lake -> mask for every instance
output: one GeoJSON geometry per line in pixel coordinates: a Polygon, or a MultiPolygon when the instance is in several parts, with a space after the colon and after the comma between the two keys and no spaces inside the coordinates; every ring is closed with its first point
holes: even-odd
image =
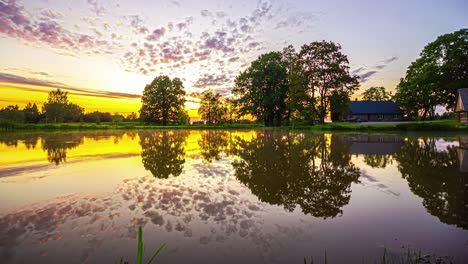
{"type": "Polygon", "coordinates": [[[151,255],[162,243],[168,244],[157,257],[158,263],[303,263],[303,258],[312,256],[321,264],[326,251],[329,263],[372,263],[382,257],[385,248],[389,257],[396,257],[408,249],[455,258],[456,263],[468,263],[468,137],[463,135],[405,134],[323,134],[270,130],[241,131],[203,130],[169,130],[165,131],[107,131],[52,133],[0,133],[0,263],[113,263],[122,257],[133,262],[136,256],[138,226],[142,226],[147,255],[151,255]]]}

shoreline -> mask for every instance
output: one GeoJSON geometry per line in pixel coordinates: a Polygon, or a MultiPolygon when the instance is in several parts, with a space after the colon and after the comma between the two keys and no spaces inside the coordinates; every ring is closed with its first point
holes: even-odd
{"type": "Polygon", "coordinates": [[[59,131],[82,130],[177,130],[182,129],[195,130],[226,129],[255,129],[313,131],[330,132],[338,131],[347,132],[394,132],[417,131],[424,131],[429,132],[433,131],[442,132],[468,132],[468,127],[460,124],[454,120],[442,120],[438,121],[412,122],[393,124],[374,124],[338,123],[333,123],[318,125],[293,125],[277,127],[266,127],[261,124],[233,124],[211,125],[171,125],[167,126],[153,125],[146,125],[131,123],[127,124],[123,123],[115,125],[113,124],[87,124],[73,123],[51,124],[36,124],[0,123],[0,131],[4,132],[11,131],[59,131]]]}

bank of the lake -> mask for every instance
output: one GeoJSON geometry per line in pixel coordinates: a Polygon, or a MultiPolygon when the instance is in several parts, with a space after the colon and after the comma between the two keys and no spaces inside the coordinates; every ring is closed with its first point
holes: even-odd
{"type": "Polygon", "coordinates": [[[261,124],[252,123],[250,124],[232,124],[210,125],[171,125],[167,126],[153,125],[147,125],[136,122],[127,122],[116,124],[111,123],[103,124],[78,123],[42,124],[24,124],[8,122],[0,122],[0,130],[6,131],[11,130],[32,130],[37,131],[46,130],[83,130],[136,129],[140,130],[143,129],[171,129],[169,130],[178,129],[262,129],[266,128],[270,129],[291,130],[328,131],[368,132],[377,131],[375,132],[390,131],[449,131],[468,132],[468,126],[461,125],[458,120],[452,119],[447,120],[425,121],[416,122],[412,121],[389,124],[384,123],[380,124],[350,123],[344,122],[330,123],[318,125],[292,124],[288,126],[276,127],[266,127],[261,124]]]}

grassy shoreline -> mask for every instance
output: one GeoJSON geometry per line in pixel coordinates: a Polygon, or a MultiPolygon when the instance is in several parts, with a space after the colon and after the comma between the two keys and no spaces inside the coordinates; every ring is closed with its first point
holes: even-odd
{"type": "Polygon", "coordinates": [[[287,130],[314,131],[321,131],[325,132],[332,131],[355,132],[359,132],[410,131],[439,131],[437,132],[447,131],[468,132],[468,126],[460,125],[457,120],[446,120],[419,122],[408,122],[396,124],[373,124],[369,125],[352,123],[332,123],[320,125],[294,125],[279,127],[266,127],[260,124],[233,124],[211,125],[176,125],[168,126],[146,125],[135,123],[105,124],[98,125],[96,124],[67,123],[59,124],[23,124],[7,122],[0,122],[0,131],[16,131],[20,130],[27,131],[52,131],[56,130],[60,131],[81,130],[120,130],[124,129],[133,130],[158,130],[189,129],[197,130],[216,129],[264,129],[287,130]]]}

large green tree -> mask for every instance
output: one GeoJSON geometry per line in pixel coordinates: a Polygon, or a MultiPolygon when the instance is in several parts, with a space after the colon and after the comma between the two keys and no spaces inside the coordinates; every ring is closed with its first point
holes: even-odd
{"type": "Polygon", "coordinates": [[[391,92],[387,92],[384,87],[371,87],[367,89],[362,93],[362,99],[366,101],[388,101],[390,100],[392,96],[391,92]]]}
{"type": "Polygon", "coordinates": [[[178,120],[179,112],[183,111],[185,99],[184,98],[185,93],[182,81],[178,78],[171,79],[167,76],[157,76],[152,82],[152,83],[146,86],[143,92],[142,101],[142,106],[140,110],[140,116],[142,121],[150,123],[156,123],[166,125],[170,122],[174,122],[178,120]]]}
{"type": "Polygon", "coordinates": [[[200,105],[198,109],[198,113],[200,114],[202,119],[206,120],[208,125],[217,124],[223,121],[223,120],[226,115],[228,110],[225,104],[220,100],[221,96],[219,93],[215,93],[211,90],[205,90],[202,94],[200,105]]]}
{"type": "Polygon", "coordinates": [[[238,98],[236,102],[242,115],[249,114],[264,122],[266,126],[280,125],[285,118],[287,110],[286,100],[288,93],[288,84],[287,71],[288,63],[283,58],[282,52],[271,52],[262,55],[252,62],[249,68],[243,72],[236,78],[233,92],[238,98]]]}
{"type": "Polygon", "coordinates": [[[67,111],[67,107],[69,103],[68,98],[68,91],[63,91],[60,89],[49,92],[47,102],[43,106],[44,111],[46,116],[46,122],[60,123],[64,121],[65,115],[67,111]]]}
{"type": "Polygon", "coordinates": [[[357,76],[351,76],[349,72],[349,62],[346,55],[341,52],[341,46],[333,42],[322,41],[318,42],[313,42],[307,45],[303,45],[298,55],[298,63],[300,64],[302,75],[305,79],[305,101],[301,103],[306,105],[306,109],[311,109],[322,123],[323,123],[329,109],[330,103],[330,97],[333,91],[341,90],[350,95],[357,89],[359,84],[357,76]]]}
{"type": "Polygon", "coordinates": [[[461,30],[448,34],[439,37],[434,41],[425,46],[418,59],[408,67],[405,77],[400,80],[395,97],[396,102],[410,115],[421,115],[424,120],[428,116],[435,115],[435,107],[438,105],[444,105],[449,109],[454,107],[457,89],[460,88],[468,87],[468,29],[461,29],[461,30]]]}

